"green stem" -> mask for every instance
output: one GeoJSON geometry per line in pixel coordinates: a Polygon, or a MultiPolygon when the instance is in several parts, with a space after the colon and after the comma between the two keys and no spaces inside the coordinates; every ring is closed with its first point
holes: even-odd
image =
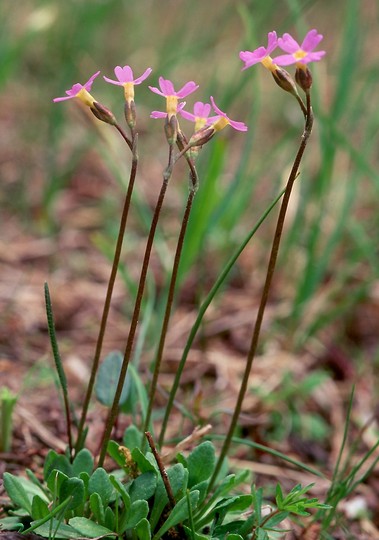
{"type": "Polygon", "coordinates": [[[278,255],[283,229],[286,214],[293,186],[298,174],[298,170],[313,126],[313,115],[311,107],[310,96],[309,91],[306,95],[307,101],[307,112],[304,130],[302,135],[301,142],[292,167],[286,187],[279,213],[268,264],[266,276],[256,320],[240,389],[230,425],[208,488],[209,492],[212,489],[230,446],[242,407],[248,384],[249,377],[256,352],[265,309],[267,302],[278,255]]]}
{"type": "Polygon", "coordinates": [[[191,187],[189,192],[185,211],[182,222],[178,240],[170,282],[164,317],[155,362],[153,376],[150,389],[148,407],[143,429],[143,433],[147,431],[150,422],[153,405],[162,358],[173,302],[179,266],[186,232],[194,198],[196,192],[193,186],[191,187]]]}
{"type": "MultiPolygon", "coordinates": [[[[83,405],[81,417],[78,429],[77,442],[76,441],[75,452],[77,453],[83,445],[83,432],[89,405],[92,394],[99,365],[103,343],[113,292],[116,277],[118,269],[125,231],[136,175],[138,163],[138,155],[137,151],[138,133],[133,137],[132,152],[132,164],[127,191],[125,198],[115,251],[110,277],[108,283],[107,289],[95,352],[89,381],[83,405]]],[[[117,130],[120,132],[126,142],[130,141],[128,140],[120,126],[116,125],[117,130]]]]}
{"type": "Polygon", "coordinates": [[[251,239],[277,203],[283,195],[284,189],[282,191],[264,213],[250,232],[247,235],[236,251],[229,260],[218,278],[214,284],[200,307],[197,317],[192,327],[189,335],[180,361],[176,371],[175,378],[169,396],[161,429],[159,440],[159,445],[162,447],[169,417],[175,400],[176,393],[178,389],[181,376],[190,350],[199,328],[206,312],[217,292],[227,277],[239,257],[251,239]]]}
{"type": "Polygon", "coordinates": [[[169,151],[169,164],[163,176],[163,181],[157,203],[155,209],[148,237],[143,261],[137,294],[127,342],[118,382],[113,402],[107,418],[101,442],[101,450],[98,464],[98,468],[103,465],[111,432],[117,416],[119,402],[130,360],[139,318],[142,301],[150,258],[154,238],[168,183],[172,173],[173,161],[173,148],[170,144],[169,151]]]}

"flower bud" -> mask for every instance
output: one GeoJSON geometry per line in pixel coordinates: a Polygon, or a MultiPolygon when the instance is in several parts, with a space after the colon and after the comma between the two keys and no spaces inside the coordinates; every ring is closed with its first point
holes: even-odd
{"type": "Polygon", "coordinates": [[[95,101],[91,107],[90,108],[92,112],[99,120],[114,126],[117,122],[116,119],[111,111],[104,106],[100,104],[101,103],[95,101]]]}
{"type": "Polygon", "coordinates": [[[136,109],[134,100],[130,100],[125,102],[124,111],[125,119],[127,124],[131,130],[133,130],[136,124],[136,109]]]}
{"type": "Polygon", "coordinates": [[[298,95],[296,85],[292,77],[287,71],[282,68],[277,66],[275,70],[271,72],[273,77],[275,81],[279,87],[295,96],[298,95]]]}
{"type": "Polygon", "coordinates": [[[172,115],[170,118],[167,116],[165,124],[165,132],[167,141],[170,146],[174,145],[176,143],[178,130],[178,123],[176,115],[172,115]]]}
{"type": "Polygon", "coordinates": [[[209,126],[206,126],[202,128],[193,134],[190,139],[189,142],[192,148],[195,148],[203,146],[205,144],[212,138],[216,131],[213,125],[209,126]]]}
{"type": "Polygon", "coordinates": [[[313,80],[312,75],[310,71],[306,65],[298,63],[297,68],[295,74],[295,78],[298,85],[306,92],[311,88],[313,80]]]}

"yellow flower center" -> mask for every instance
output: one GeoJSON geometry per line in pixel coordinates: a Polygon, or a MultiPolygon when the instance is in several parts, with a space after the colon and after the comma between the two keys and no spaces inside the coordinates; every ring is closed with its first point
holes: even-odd
{"type": "Polygon", "coordinates": [[[220,117],[213,125],[213,127],[216,132],[221,130],[225,128],[229,123],[228,119],[224,117],[220,117]]]}
{"type": "Polygon", "coordinates": [[[134,100],[134,83],[132,82],[127,82],[123,84],[124,90],[125,101],[129,103],[134,100]]]}
{"type": "Polygon", "coordinates": [[[265,68],[272,72],[275,72],[277,68],[277,65],[275,64],[270,56],[265,56],[261,61],[261,62],[265,68]]]}
{"type": "Polygon", "coordinates": [[[307,54],[306,52],[300,49],[295,53],[293,55],[296,60],[300,60],[304,58],[307,54]]]}
{"type": "Polygon", "coordinates": [[[196,132],[198,131],[206,125],[206,119],[202,117],[195,117],[195,124],[194,131],[196,132]]]}
{"type": "Polygon", "coordinates": [[[168,119],[169,119],[177,113],[177,108],[178,100],[177,96],[167,96],[166,99],[166,110],[168,115],[168,119]]]}
{"type": "Polygon", "coordinates": [[[79,99],[87,106],[92,107],[95,101],[91,94],[84,88],[83,88],[78,92],[79,93],[75,96],[79,99]]]}

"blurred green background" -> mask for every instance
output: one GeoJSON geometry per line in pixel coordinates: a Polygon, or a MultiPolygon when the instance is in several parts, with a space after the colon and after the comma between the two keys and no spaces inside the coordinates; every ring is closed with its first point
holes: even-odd
{"type": "MultiPolygon", "coordinates": [[[[302,132],[302,118],[295,101],[277,87],[260,64],[242,73],[239,50],[252,50],[267,41],[267,31],[290,32],[301,42],[308,29],[315,28],[325,36],[319,48],[328,51],[323,61],[313,66],[315,127],[292,201],[272,297],[278,305],[269,333],[291,350],[310,343],[356,350],[358,359],[367,354],[377,362],[377,324],[379,320],[377,243],[379,175],[377,171],[379,126],[377,48],[378,3],[374,1],[220,0],[138,0],[55,0],[14,2],[5,0],[0,4],[0,132],[2,264],[4,289],[2,297],[5,354],[26,358],[24,335],[43,328],[43,306],[37,303],[28,317],[28,295],[19,294],[21,284],[33,282],[39,295],[40,272],[64,289],[62,329],[72,313],[63,311],[72,280],[80,279],[81,292],[84,282],[94,280],[104,285],[108,270],[100,271],[96,264],[112,256],[122,198],[128,176],[130,159],[117,134],[72,102],[53,104],[52,97],[60,96],[77,81],[84,83],[97,69],[112,79],[114,66],[129,64],[137,77],[150,65],[154,73],[136,91],[141,164],[125,247],[124,285],[133,293],[139,268],[133,262],[140,255],[167,157],[162,121],[149,119],[150,110],[163,110],[163,99],[149,91],[148,84],[156,86],[160,75],[172,80],[177,88],[194,79],[201,88],[186,99],[190,108],[196,100],[207,101],[212,94],[217,104],[233,118],[249,124],[247,135],[226,128],[203,151],[199,159],[200,187],[191,221],[181,271],[183,303],[196,304],[215,279],[230,254],[284,184],[302,132]],[[95,256],[82,249],[84,240],[91,246],[95,256]]],[[[158,238],[153,268],[157,278],[150,286],[151,303],[163,287],[170,264],[187,188],[187,174],[181,165],[172,182],[158,238]]],[[[271,217],[236,268],[230,284],[254,303],[258,297],[274,222],[271,217]]],[[[122,121],[123,101],[122,90],[97,78],[91,92],[122,121]]],[[[98,313],[83,324],[92,347],[98,313]]],[[[120,310],[126,317],[131,309],[130,301],[119,301],[120,310]]],[[[85,299],[99,294],[89,289],[82,293],[85,299]]],[[[190,136],[191,126],[183,119],[182,128],[190,136]]],[[[31,348],[40,351],[40,343],[32,339],[31,348]]],[[[83,340],[82,332],[72,339],[83,340]]]]}

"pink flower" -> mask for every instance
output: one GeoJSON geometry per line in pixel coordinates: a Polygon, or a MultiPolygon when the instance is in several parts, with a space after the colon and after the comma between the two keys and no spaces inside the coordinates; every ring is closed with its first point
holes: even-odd
{"type": "Polygon", "coordinates": [[[124,90],[125,101],[130,105],[133,100],[134,102],[134,85],[137,85],[144,81],[150,74],[153,70],[151,68],[147,68],[143,74],[139,78],[134,79],[133,72],[130,66],[127,65],[123,67],[119,66],[115,66],[114,72],[118,80],[118,81],[113,80],[103,76],[104,80],[109,83],[116,85],[123,86],[124,90]]]}
{"type": "Polygon", "coordinates": [[[150,90],[155,93],[167,98],[174,96],[181,99],[192,93],[200,87],[195,82],[191,81],[187,83],[177,92],[175,92],[173,84],[170,80],[166,80],[160,76],[159,81],[160,90],[155,87],[149,86],[150,90]]]}
{"type": "Polygon", "coordinates": [[[248,127],[242,122],[233,121],[222,111],[217,107],[212,96],[210,98],[212,106],[215,111],[221,118],[218,119],[213,126],[216,132],[222,129],[227,125],[231,125],[235,129],[239,131],[247,131],[248,127]]]}
{"type": "Polygon", "coordinates": [[[242,69],[244,70],[259,62],[266,63],[271,60],[270,57],[271,52],[277,47],[278,41],[276,31],[268,32],[268,43],[267,48],[262,46],[258,48],[253,51],[241,51],[239,54],[240,59],[246,64],[242,69]]]}
{"type": "Polygon", "coordinates": [[[103,76],[104,80],[112,84],[121,86],[132,83],[133,85],[137,85],[141,83],[149,76],[152,71],[152,68],[147,68],[143,74],[139,78],[134,79],[133,72],[130,66],[127,65],[123,67],[119,66],[115,66],[114,72],[118,80],[116,81],[103,76]]]}
{"type": "Polygon", "coordinates": [[[288,54],[281,55],[273,59],[278,65],[285,66],[296,63],[302,65],[308,64],[309,62],[318,61],[325,55],[325,51],[318,51],[312,52],[315,47],[320,43],[323,38],[323,35],[317,33],[317,29],[312,29],[306,35],[301,45],[299,45],[295,39],[289,34],[285,33],[282,37],[278,39],[278,44],[280,48],[288,54]]]}
{"type": "MultiPolygon", "coordinates": [[[[197,90],[199,86],[195,82],[191,81],[186,83],[178,92],[175,91],[173,83],[169,80],[167,80],[160,76],[159,81],[160,91],[158,88],[150,86],[149,87],[151,91],[166,98],[166,113],[160,113],[159,111],[154,111],[150,116],[153,118],[161,118],[167,116],[169,119],[179,111],[178,106],[178,100],[183,98],[197,90]],[[162,114],[165,116],[160,116],[162,114]]],[[[181,103],[182,107],[185,106],[181,103]]]]}
{"type": "Polygon", "coordinates": [[[193,112],[195,113],[190,113],[184,110],[179,111],[182,117],[190,121],[195,122],[195,126],[194,130],[197,131],[206,125],[209,125],[215,121],[219,119],[219,116],[209,116],[211,109],[211,104],[205,103],[199,101],[194,104],[193,112]]]}
{"type": "Polygon", "coordinates": [[[90,78],[83,86],[79,83],[74,84],[71,89],[66,91],[67,96],[63,97],[58,97],[53,99],[53,102],[58,102],[63,101],[77,97],[87,106],[92,107],[95,100],[94,99],[89,92],[90,92],[94,79],[100,74],[100,70],[90,77],[90,78]]]}

